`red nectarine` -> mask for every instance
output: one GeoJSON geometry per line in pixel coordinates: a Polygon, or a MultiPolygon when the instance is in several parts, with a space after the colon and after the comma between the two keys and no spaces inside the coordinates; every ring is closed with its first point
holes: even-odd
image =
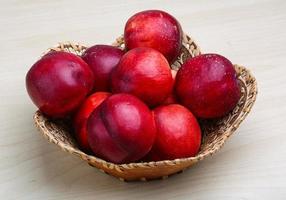
{"type": "Polygon", "coordinates": [[[157,105],[163,102],[170,94],[173,88],[173,81],[170,67],[167,61],[161,53],[155,50],[150,48],[136,48],[131,50],[124,55],[117,66],[112,73],[111,79],[112,91],[115,93],[128,93],[132,94],[136,96],[142,100],[148,105],[152,107],[157,105]]]}
{"type": "Polygon", "coordinates": [[[90,66],[94,74],[94,91],[109,91],[110,89],[109,81],[111,72],[115,66],[116,66],[123,55],[124,51],[116,47],[107,45],[96,45],[89,48],[83,53],[82,57],[85,62],[90,66]]]}
{"type": "Polygon", "coordinates": [[[170,105],[157,107],[153,110],[155,122],[157,129],[156,139],[151,151],[147,156],[149,158],[156,161],[159,160],[167,160],[181,158],[190,157],[195,156],[198,152],[200,147],[201,141],[201,132],[200,127],[196,119],[190,111],[186,108],[178,104],[172,104],[170,105]]]}
{"type": "Polygon", "coordinates": [[[154,119],[150,110],[143,102],[133,95],[125,94],[114,94],[106,99],[100,106],[98,106],[88,119],[87,127],[88,133],[88,141],[95,155],[108,161],[115,163],[127,163],[139,160],[149,152],[155,139],[156,131],[154,119]]]}
{"type": "Polygon", "coordinates": [[[57,118],[66,116],[74,111],[91,91],[93,86],[93,74],[89,66],[79,57],[73,54],[65,52],[51,52],[44,56],[33,65],[26,75],[26,87],[29,95],[34,103],[42,112],[51,117],[57,118]]]}
{"type": "Polygon", "coordinates": [[[236,75],[235,69],[230,61],[224,57],[216,54],[204,54],[187,60],[179,70],[177,76],[175,89],[178,97],[182,104],[191,110],[198,118],[215,118],[224,116],[234,108],[241,96],[240,89],[236,75]]]}
{"type": "Polygon", "coordinates": [[[174,17],[167,13],[163,11],[157,10],[147,10],[138,13],[132,16],[127,22],[125,26],[124,38],[127,49],[131,49],[139,47],[146,47],[153,48],[161,52],[167,59],[170,62],[174,61],[178,56],[180,52],[182,44],[182,30],[180,25],[178,21],[174,17]]]}
{"type": "Polygon", "coordinates": [[[90,115],[94,110],[97,107],[109,96],[112,94],[105,92],[96,92],[91,95],[86,99],[85,100],[80,107],[74,117],[73,123],[76,137],[77,141],[79,145],[84,151],[88,153],[92,152],[87,139],[87,121],[90,115]]]}

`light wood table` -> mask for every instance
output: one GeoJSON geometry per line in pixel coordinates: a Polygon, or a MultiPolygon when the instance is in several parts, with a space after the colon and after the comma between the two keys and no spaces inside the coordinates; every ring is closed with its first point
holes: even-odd
{"type": "Polygon", "coordinates": [[[226,0],[186,1],[116,1],[40,0],[14,0],[8,1],[0,0],[0,42],[2,50],[0,56],[0,193],[0,199],[167,199],[285,199],[286,193],[286,34],[286,0],[250,0],[230,1],[226,0]],[[194,37],[204,52],[216,52],[226,56],[235,63],[247,66],[257,78],[259,91],[258,98],[253,110],[237,131],[220,152],[196,165],[186,172],[161,181],[125,183],[106,175],[91,167],[76,157],[63,152],[56,146],[47,142],[37,131],[33,125],[32,116],[36,108],[31,102],[25,90],[25,75],[29,68],[47,48],[61,41],[76,41],[90,45],[98,43],[109,44],[122,33],[126,21],[132,14],[145,9],[162,9],[171,13],[180,21],[185,32],[194,37]]]}

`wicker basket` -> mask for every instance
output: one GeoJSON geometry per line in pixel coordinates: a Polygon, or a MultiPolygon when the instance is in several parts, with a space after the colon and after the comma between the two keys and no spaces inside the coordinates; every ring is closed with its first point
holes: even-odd
{"type": "MultiPolygon", "coordinates": [[[[154,179],[167,178],[168,176],[182,171],[208,156],[213,154],[221,148],[230,135],[231,136],[250,111],[255,101],[257,92],[257,87],[255,78],[250,73],[247,69],[241,66],[235,65],[235,67],[240,84],[242,95],[236,107],[226,116],[217,120],[200,121],[203,134],[203,138],[201,148],[197,156],[181,159],[159,161],[157,162],[142,162],[126,164],[114,164],[91,155],[88,155],[80,150],[76,142],[70,132],[68,123],[60,121],[53,121],[47,118],[39,111],[36,112],[34,116],[34,121],[36,126],[45,137],[51,142],[57,145],[63,150],[78,156],[92,166],[97,168],[101,171],[116,177],[123,181],[143,180],[142,181],[154,179]]],[[[183,48],[180,56],[172,66],[173,69],[178,69],[183,62],[189,57],[193,57],[201,53],[198,47],[195,43],[189,36],[185,35],[183,41],[183,48]]],[[[84,46],[79,44],[67,43],[60,43],[57,47],[49,49],[48,51],[66,51],[80,55],[87,48],[84,46]]],[[[122,37],[119,37],[113,45],[124,48],[124,42],[122,37]]]]}

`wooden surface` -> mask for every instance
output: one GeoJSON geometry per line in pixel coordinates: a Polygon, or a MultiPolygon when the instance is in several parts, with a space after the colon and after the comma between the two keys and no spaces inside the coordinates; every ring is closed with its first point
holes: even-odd
{"type": "Polygon", "coordinates": [[[40,0],[14,0],[8,1],[0,0],[0,43],[3,49],[0,58],[0,199],[147,199],[271,199],[285,199],[286,193],[286,56],[286,0],[277,1],[273,0],[207,1],[116,1],[40,0]],[[204,52],[216,52],[224,55],[235,63],[247,66],[257,78],[259,91],[258,98],[253,110],[237,131],[220,152],[183,173],[165,180],[142,183],[124,183],[102,173],[89,166],[79,159],[64,152],[41,137],[33,126],[32,115],[36,109],[26,94],[25,85],[25,74],[45,49],[61,41],[76,41],[89,45],[97,43],[110,43],[123,32],[124,24],[128,17],[140,10],[155,8],[166,10],[174,15],[181,23],[184,30],[196,39],[204,52]]]}

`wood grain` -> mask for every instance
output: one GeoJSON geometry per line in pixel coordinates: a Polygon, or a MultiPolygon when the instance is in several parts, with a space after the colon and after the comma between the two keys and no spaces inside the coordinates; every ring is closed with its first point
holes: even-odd
{"type": "Polygon", "coordinates": [[[285,129],[286,97],[286,56],[286,0],[252,0],[230,1],[225,0],[213,1],[161,1],[109,1],[43,0],[39,1],[27,0],[12,0],[10,1],[0,1],[0,42],[3,50],[0,56],[0,169],[0,198],[7,199],[145,199],[268,199],[284,199],[286,194],[286,133],[285,129]],[[89,45],[97,43],[110,43],[123,32],[125,22],[133,13],[145,9],[163,9],[173,14],[181,23],[185,31],[194,37],[204,52],[216,52],[224,55],[235,63],[248,66],[258,81],[259,94],[253,110],[235,134],[218,154],[204,161],[185,172],[165,180],[142,183],[123,183],[92,168],[77,158],[59,150],[56,146],[48,143],[39,134],[33,125],[32,116],[36,109],[26,94],[25,85],[25,75],[30,66],[34,63],[44,50],[60,41],[76,41],[89,45]]]}

